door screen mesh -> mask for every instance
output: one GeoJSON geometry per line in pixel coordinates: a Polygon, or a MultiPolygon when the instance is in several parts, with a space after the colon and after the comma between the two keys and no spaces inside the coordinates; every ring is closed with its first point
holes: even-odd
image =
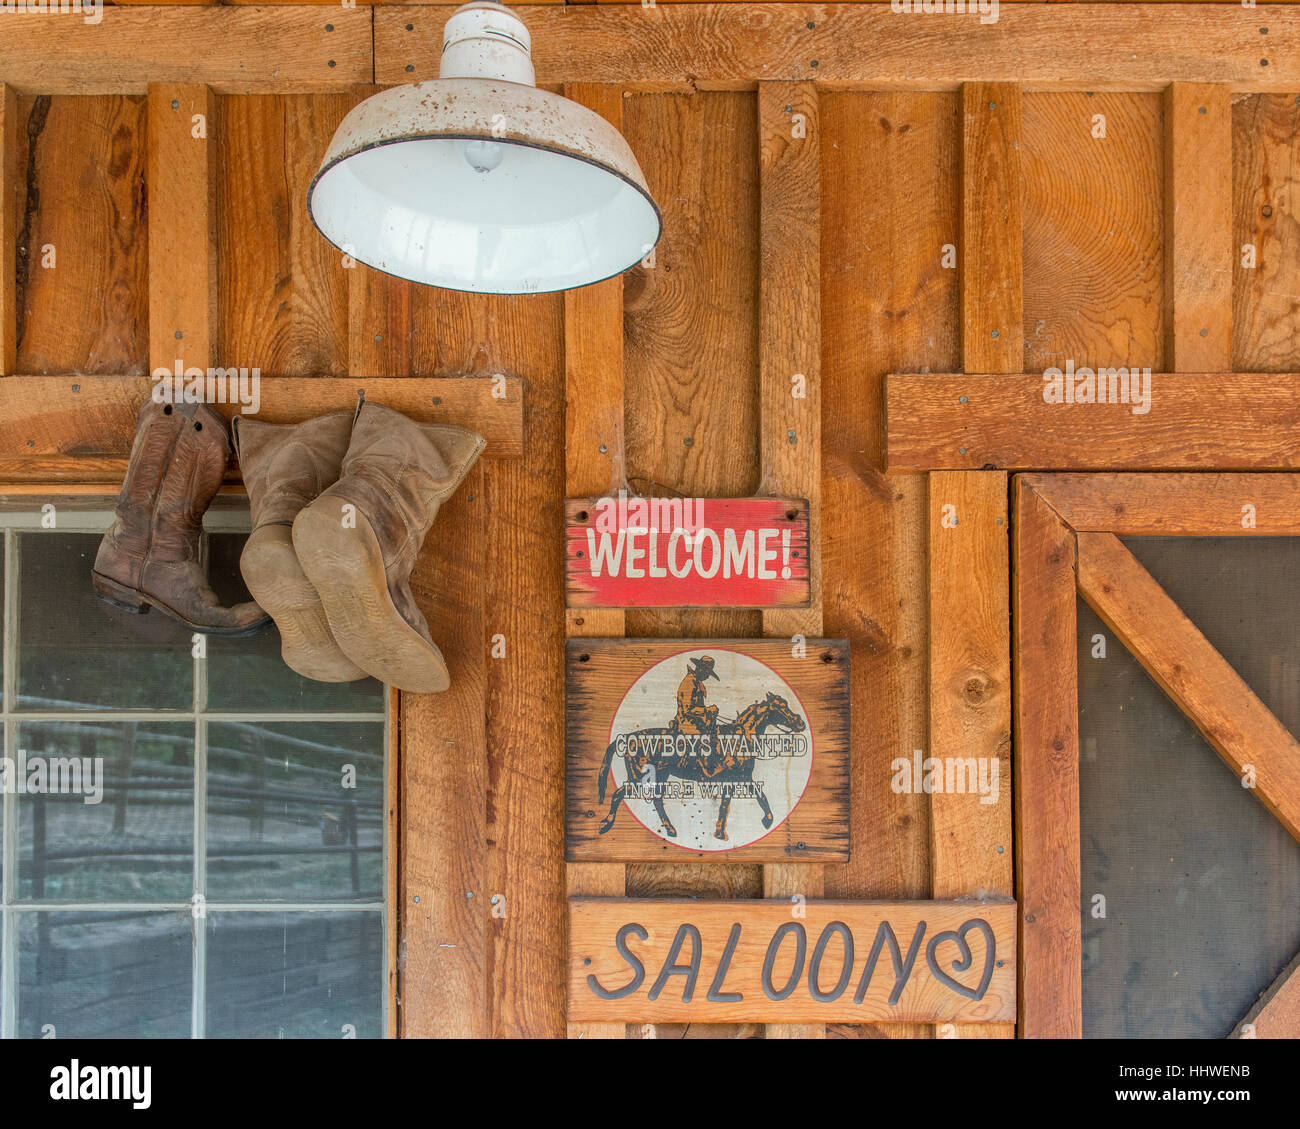
{"type": "MultiPolygon", "coordinates": [[[[1300,949],[1300,845],[1289,836],[1082,600],[1078,618],[1084,1031],[1087,1037],[1226,1037],[1300,949]]],[[[1300,538],[1131,538],[1124,543],[1290,732],[1300,734],[1300,538]]]]}

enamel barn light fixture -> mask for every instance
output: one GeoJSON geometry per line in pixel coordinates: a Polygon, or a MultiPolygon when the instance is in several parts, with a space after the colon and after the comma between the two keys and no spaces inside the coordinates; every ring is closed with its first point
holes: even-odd
{"type": "Polygon", "coordinates": [[[439,79],[387,89],[353,108],[337,129],[307,196],[313,224],[341,251],[374,268],[406,279],[451,289],[491,293],[531,293],[574,289],[619,274],[643,258],[658,240],[663,223],[638,164],[622,135],[600,115],[566,98],[535,87],[529,34],[523,22],[501,4],[482,0],[459,7],[446,23],[439,79]]]}

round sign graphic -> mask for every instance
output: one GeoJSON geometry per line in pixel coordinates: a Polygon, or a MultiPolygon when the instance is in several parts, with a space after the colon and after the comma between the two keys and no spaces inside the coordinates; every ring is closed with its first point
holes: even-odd
{"type": "MultiPolygon", "coordinates": [[[[815,746],[806,713],[796,693],[775,670],[749,655],[719,646],[672,655],[646,670],[629,689],[614,716],[609,738],[612,750],[608,788],[622,794],[622,808],[664,841],[693,851],[722,852],[755,843],[783,824],[800,800],[810,779],[815,746]]],[[[608,832],[621,809],[616,809],[601,823],[601,834],[608,832]]]]}

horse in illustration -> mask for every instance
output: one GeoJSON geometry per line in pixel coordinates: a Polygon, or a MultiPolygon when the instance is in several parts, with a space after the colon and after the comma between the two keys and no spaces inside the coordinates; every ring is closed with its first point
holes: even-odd
{"type": "MultiPolygon", "coordinates": [[[[626,767],[626,780],[614,791],[608,811],[598,829],[602,836],[613,827],[620,804],[649,778],[653,785],[663,785],[671,776],[683,781],[718,785],[719,806],[713,837],[725,841],[728,815],[736,785],[752,785],[756,756],[730,750],[751,748],[753,739],[773,726],[786,733],[801,733],[808,723],[779,695],[769,692],[765,698],[743,709],[733,721],[717,723],[711,731],[700,736],[711,737],[709,753],[677,752],[678,729],[671,727],[644,728],[620,736],[626,749],[632,750],[620,758],[626,767]]],[[[620,740],[614,740],[606,748],[598,779],[598,798],[603,804],[620,740]]],[[[677,832],[664,807],[661,787],[655,787],[650,797],[666,835],[676,838],[677,832]]],[[[763,828],[771,828],[774,816],[760,785],[749,790],[761,807],[763,828]]]]}

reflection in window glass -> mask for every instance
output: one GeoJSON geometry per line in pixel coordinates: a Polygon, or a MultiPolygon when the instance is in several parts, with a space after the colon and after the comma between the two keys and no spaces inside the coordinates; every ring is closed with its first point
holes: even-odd
{"type": "Polygon", "coordinates": [[[18,1035],[28,1038],[100,1038],[188,1037],[191,1032],[192,970],[192,930],[188,912],[83,913],[51,912],[18,914],[18,1035]]]}
{"type": "Polygon", "coordinates": [[[19,595],[18,708],[44,711],[82,709],[189,710],[193,701],[193,667],[190,634],[183,626],[156,610],[137,615],[116,608],[97,598],[91,586],[91,570],[101,537],[97,534],[45,531],[16,533],[20,566],[19,595]]]}
{"type": "Polygon", "coordinates": [[[207,884],[210,898],[247,901],[376,900],[382,898],[384,815],[382,725],[318,722],[284,724],[212,723],[208,729],[207,820],[207,884]]]}
{"type": "Polygon", "coordinates": [[[15,765],[27,781],[42,779],[49,791],[19,795],[19,898],[37,901],[188,901],[193,891],[194,821],[193,725],[185,723],[89,722],[31,722],[18,725],[15,765]]]}
{"type": "Polygon", "coordinates": [[[384,938],[380,913],[231,913],[216,915],[210,921],[207,946],[207,1003],[206,1032],[210,1037],[253,1038],[378,1038],[380,1014],[373,1001],[379,990],[384,938]]]}
{"type": "MultiPolygon", "coordinates": [[[[275,628],[241,639],[206,638],[206,654],[194,654],[190,632],[157,612],[134,616],[99,602],[90,586],[90,570],[111,506],[91,514],[78,508],[61,531],[35,529],[22,515],[0,509],[0,532],[11,567],[0,583],[18,622],[5,633],[4,736],[23,790],[4,794],[0,810],[0,869],[0,985],[17,989],[0,1003],[0,1036],[44,1037],[379,1037],[383,1034],[386,981],[384,912],[386,689],[372,680],[336,685],[303,680],[283,666],[275,628]]],[[[205,533],[212,584],[226,603],[247,598],[237,562],[246,534],[205,533]]],[[[227,507],[216,522],[227,530],[247,519],[227,507]]]]}

